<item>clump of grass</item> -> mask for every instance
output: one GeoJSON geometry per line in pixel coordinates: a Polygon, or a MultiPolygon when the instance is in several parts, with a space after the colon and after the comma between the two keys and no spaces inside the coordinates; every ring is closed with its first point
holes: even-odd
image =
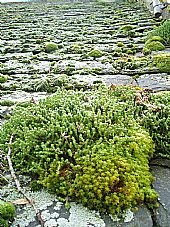
{"type": "Polygon", "coordinates": [[[147,39],[149,39],[155,36],[158,36],[162,38],[165,42],[165,44],[170,45],[170,20],[166,20],[164,23],[149,33],[147,39]]]}

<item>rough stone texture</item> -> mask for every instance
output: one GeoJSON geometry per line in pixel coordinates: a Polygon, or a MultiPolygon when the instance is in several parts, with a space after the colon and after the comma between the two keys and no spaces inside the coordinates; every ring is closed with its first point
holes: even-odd
{"type": "Polygon", "coordinates": [[[159,160],[153,162],[157,162],[155,166],[152,165],[151,168],[152,173],[155,177],[156,179],[154,183],[153,182],[153,187],[159,194],[159,203],[160,205],[156,212],[156,221],[159,227],[169,227],[170,225],[170,168],[168,168],[169,164],[170,164],[170,160],[163,160],[159,159],[159,160]],[[159,165],[163,165],[165,167],[157,166],[159,165]]]}
{"type": "Polygon", "coordinates": [[[149,74],[143,75],[141,75],[139,79],[137,79],[138,84],[140,87],[153,89],[155,91],[166,90],[170,90],[170,75],[165,74],[167,73],[163,73],[161,74],[155,74],[147,75],[149,74]]]}
{"type": "MultiPolygon", "coordinates": [[[[108,215],[101,214],[98,212],[84,207],[80,204],[70,203],[70,208],[66,210],[64,203],[58,201],[54,195],[50,195],[47,191],[43,190],[39,192],[30,192],[28,188],[25,188],[27,196],[33,200],[37,209],[39,209],[42,217],[45,222],[45,227],[93,227],[145,227],[143,226],[152,227],[153,225],[151,216],[149,211],[145,205],[141,205],[134,213],[129,210],[125,214],[122,219],[108,215]]],[[[18,226],[23,227],[40,227],[35,215],[35,212],[30,205],[17,205],[17,215],[14,221],[11,226],[14,227],[18,226]]],[[[19,199],[23,197],[16,191],[16,189],[11,185],[9,185],[0,190],[0,199],[4,199],[11,202],[19,199]]],[[[6,177],[10,180],[10,175],[6,177]]]]}
{"type": "Polygon", "coordinates": [[[104,218],[106,226],[107,227],[143,227],[147,226],[148,227],[152,227],[153,225],[152,219],[149,210],[145,207],[147,206],[143,205],[139,207],[138,210],[134,213],[133,217],[134,218],[130,221],[123,220],[125,221],[121,223],[121,221],[116,222],[112,222],[112,220],[107,217],[104,218]]]}

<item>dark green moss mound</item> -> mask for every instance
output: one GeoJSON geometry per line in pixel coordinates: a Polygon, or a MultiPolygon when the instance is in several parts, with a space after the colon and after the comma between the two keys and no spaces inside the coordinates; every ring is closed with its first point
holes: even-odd
{"type": "Polygon", "coordinates": [[[8,222],[12,220],[14,218],[15,214],[15,208],[11,203],[5,202],[1,200],[0,201],[0,226],[6,227],[7,225],[8,227],[8,222]]]}
{"type": "Polygon", "coordinates": [[[7,81],[8,77],[0,74],[0,83],[5,83],[7,81]]]}
{"type": "Polygon", "coordinates": [[[58,49],[58,45],[54,43],[47,43],[45,47],[45,51],[46,53],[50,53],[56,51],[58,49]]]}
{"type": "MultiPolygon", "coordinates": [[[[42,101],[37,105],[31,104],[26,108],[18,107],[9,121],[4,124],[0,133],[0,146],[6,153],[8,150],[8,145],[11,135],[13,135],[12,156],[12,160],[14,167],[24,173],[29,173],[34,180],[38,179],[37,183],[46,187],[52,192],[65,199],[77,201],[89,207],[108,212],[113,214],[121,212],[141,202],[145,201],[154,206],[157,195],[151,188],[150,184],[153,179],[149,171],[148,162],[154,151],[154,145],[149,133],[144,130],[134,119],[134,101],[136,89],[129,87],[119,87],[112,90],[106,88],[85,92],[58,90],[54,96],[42,101]]],[[[35,186],[35,182],[31,185],[35,186]]]]}

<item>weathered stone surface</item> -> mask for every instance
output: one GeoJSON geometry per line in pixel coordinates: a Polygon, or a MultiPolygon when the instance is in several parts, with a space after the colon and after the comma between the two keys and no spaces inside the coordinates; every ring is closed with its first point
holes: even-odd
{"type": "Polygon", "coordinates": [[[137,81],[139,86],[144,88],[148,88],[152,89],[156,91],[165,90],[170,90],[170,75],[165,74],[167,73],[164,73],[160,74],[151,74],[141,75],[137,81]]]}
{"type": "Polygon", "coordinates": [[[158,192],[159,196],[159,203],[160,205],[156,212],[156,221],[159,227],[169,227],[170,225],[170,168],[168,168],[169,162],[169,160],[167,161],[161,161],[161,159],[160,159],[155,166],[151,166],[151,170],[156,179],[154,183],[153,184],[153,188],[158,192]],[[166,167],[165,167],[157,166],[159,165],[157,164],[162,165],[162,163],[163,162],[163,165],[166,165],[166,167]]]}
{"type": "Polygon", "coordinates": [[[108,85],[112,84],[119,85],[129,85],[133,82],[133,78],[129,76],[125,75],[121,75],[121,74],[119,75],[106,75],[104,78],[105,83],[108,85]]]}
{"type": "Polygon", "coordinates": [[[133,214],[133,218],[128,220],[128,218],[125,218],[124,222],[119,221],[115,222],[112,221],[110,217],[110,220],[108,216],[104,217],[104,222],[105,220],[106,227],[145,227],[143,226],[152,227],[153,225],[153,224],[150,212],[149,211],[146,207],[147,206],[143,205],[137,208],[139,209],[134,213],[133,214]]]}
{"type": "MultiPolygon", "coordinates": [[[[25,188],[27,196],[33,199],[35,204],[36,208],[40,210],[42,217],[45,222],[45,227],[93,227],[145,227],[143,226],[152,227],[153,225],[151,216],[145,205],[140,206],[136,212],[132,212],[128,210],[122,219],[108,215],[103,215],[98,212],[84,207],[80,204],[77,204],[73,202],[70,203],[70,208],[66,210],[65,204],[58,201],[55,195],[50,195],[47,191],[43,190],[39,192],[32,192],[27,188],[25,188]]],[[[40,227],[33,208],[29,205],[17,205],[17,216],[12,224],[12,227],[18,226],[23,227],[29,226],[30,227],[40,227]]],[[[4,198],[9,201],[14,201],[21,198],[21,196],[13,186],[11,185],[6,186],[0,190],[0,198],[4,198]]],[[[10,175],[5,177],[9,180],[10,179],[10,175]]]]}

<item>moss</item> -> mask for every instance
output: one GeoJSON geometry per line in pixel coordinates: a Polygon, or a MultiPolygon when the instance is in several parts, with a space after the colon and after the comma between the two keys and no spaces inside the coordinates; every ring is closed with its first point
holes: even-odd
{"type": "Polygon", "coordinates": [[[124,25],[118,29],[121,31],[127,32],[132,30],[134,27],[135,26],[128,24],[130,25],[124,25]]]}
{"type": "Polygon", "coordinates": [[[145,44],[145,47],[148,49],[152,51],[160,51],[165,49],[165,47],[161,42],[157,41],[150,41],[149,43],[145,44]]]}
{"type": "Polygon", "coordinates": [[[163,45],[165,43],[164,39],[162,37],[158,36],[153,36],[147,40],[145,44],[146,45],[147,45],[152,42],[154,41],[158,41],[162,43],[163,45]]]}
{"type": "Polygon", "coordinates": [[[145,47],[142,49],[142,53],[145,55],[147,55],[151,54],[151,50],[145,47]]]}
{"type": "Polygon", "coordinates": [[[82,51],[82,46],[79,44],[72,44],[69,49],[69,53],[78,54],[82,54],[83,50],[82,51]]]}
{"type": "Polygon", "coordinates": [[[5,220],[0,217],[0,227],[8,227],[8,223],[7,220],[5,220]]]}
{"type": "Polygon", "coordinates": [[[156,146],[155,149],[156,149],[155,156],[161,156],[165,157],[170,158],[170,92],[160,92],[158,93],[149,95],[149,100],[152,104],[154,108],[141,107],[137,107],[140,108],[137,110],[138,114],[138,120],[144,127],[148,129],[154,141],[156,146]]]}
{"type": "Polygon", "coordinates": [[[15,208],[11,203],[5,202],[1,200],[0,201],[0,217],[6,221],[8,222],[9,221],[13,219],[15,215],[15,208]]]}
{"type": "Polygon", "coordinates": [[[94,61],[97,57],[98,58],[103,56],[103,52],[99,50],[95,49],[91,51],[88,55],[88,56],[93,57],[94,61]]]}
{"type": "Polygon", "coordinates": [[[129,49],[127,49],[126,53],[129,54],[133,54],[133,51],[129,49]]]}
{"type": "Polygon", "coordinates": [[[121,42],[117,42],[117,46],[119,47],[123,47],[125,45],[121,42]]]}
{"type": "Polygon", "coordinates": [[[160,72],[165,72],[169,73],[170,71],[170,54],[168,53],[162,53],[164,54],[154,55],[153,57],[153,61],[154,65],[158,68],[160,72]]]}
{"type": "Polygon", "coordinates": [[[5,83],[7,81],[8,77],[4,75],[0,75],[0,83],[5,83]]]}
{"type": "Polygon", "coordinates": [[[50,53],[56,51],[58,48],[57,44],[53,43],[47,43],[45,47],[45,51],[46,53],[50,53]]]}

